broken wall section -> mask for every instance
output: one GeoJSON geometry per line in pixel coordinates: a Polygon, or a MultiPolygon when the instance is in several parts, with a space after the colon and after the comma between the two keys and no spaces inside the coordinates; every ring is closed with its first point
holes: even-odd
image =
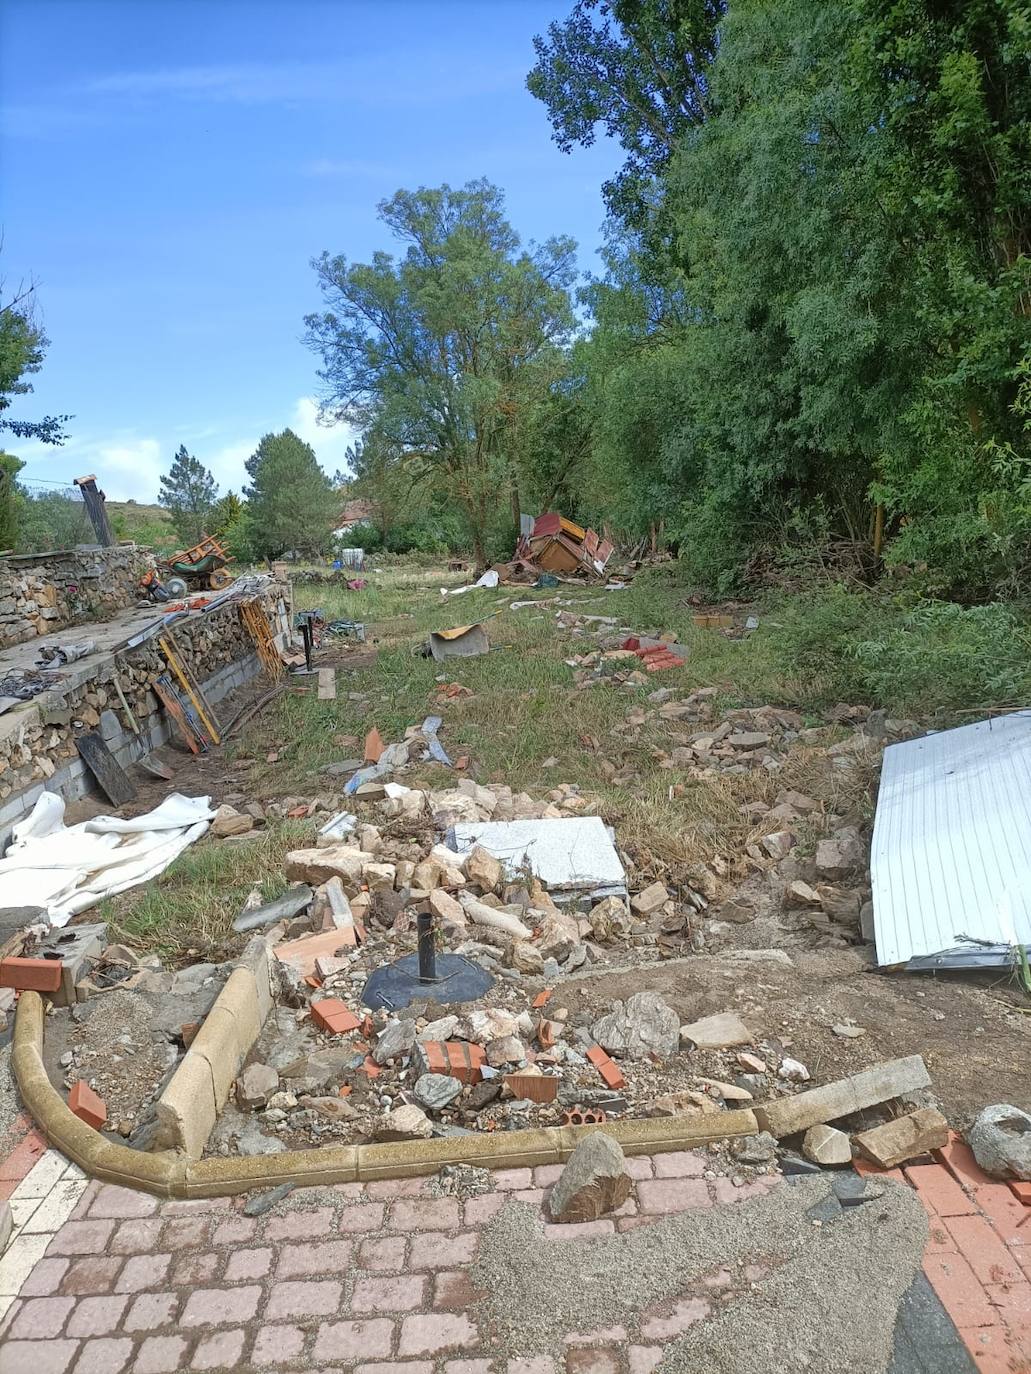
{"type": "Polygon", "coordinates": [[[155,563],[151,552],[133,543],[109,547],[91,546],[42,554],[11,556],[0,559],[0,650],[74,625],[104,619],[135,604],[140,595],[139,580],[155,563]]]}

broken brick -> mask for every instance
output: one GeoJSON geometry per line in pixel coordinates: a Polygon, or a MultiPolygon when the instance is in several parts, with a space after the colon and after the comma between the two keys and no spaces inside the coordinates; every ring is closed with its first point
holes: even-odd
{"type": "Polygon", "coordinates": [[[368,764],[374,764],[378,762],[386,747],[385,742],[375,726],[366,735],[364,747],[364,761],[368,764]]]}
{"type": "Polygon", "coordinates": [[[553,989],[547,988],[541,991],[533,1000],[531,1005],[533,1009],[540,1009],[544,1007],[550,999],[552,995],[553,989]]]}
{"type": "Polygon", "coordinates": [[[625,1079],[621,1071],[605,1050],[595,1044],[586,1051],[586,1057],[597,1069],[607,1086],[614,1090],[622,1089],[625,1085],[625,1079]]]}
{"type": "Polygon", "coordinates": [[[520,1073],[511,1073],[504,1076],[504,1084],[516,1097],[538,1103],[549,1103],[556,1099],[560,1082],[559,1077],[540,1074],[520,1073]]]}
{"type": "Polygon", "coordinates": [[[325,998],[312,1004],[311,1013],[313,1019],[320,1028],[331,1034],[343,1034],[359,1028],[361,1021],[341,1000],[333,998],[325,998]]]}
{"type": "Polygon", "coordinates": [[[61,988],[63,972],[63,961],[58,960],[11,957],[0,960],[0,986],[39,992],[56,992],[61,988]]]}
{"type": "Polygon", "coordinates": [[[106,1104],[83,1080],[79,1080],[71,1088],[68,1099],[68,1105],[73,1114],[90,1126],[99,1130],[107,1120],[106,1104]]]}
{"type": "Polygon", "coordinates": [[[417,1047],[426,1066],[424,1072],[451,1076],[466,1084],[476,1084],[482,1080],[481,1068],[486,1062],[486,1050],[481,1046],[467,1041],[428,1041],[420,1043],[417,1047]]]}

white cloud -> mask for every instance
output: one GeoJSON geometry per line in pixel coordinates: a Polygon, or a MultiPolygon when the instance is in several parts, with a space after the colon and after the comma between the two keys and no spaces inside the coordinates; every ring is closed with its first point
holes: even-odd
{"type": "Polygon", "coordinates": [[[346,449],[354,443],[360,432],[352,425],[345,423],[326,425],[318,423],[319,406],[315,397],[301,397],[296,403],[290,427],[306,442],[311,445],[322,468],[331,476],[338,470],[346,469],[346,449]]]}

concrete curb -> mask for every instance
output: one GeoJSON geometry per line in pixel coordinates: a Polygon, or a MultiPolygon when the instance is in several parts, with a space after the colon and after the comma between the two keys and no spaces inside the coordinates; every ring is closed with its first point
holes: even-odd
{"type": "Polygon", "coordinates": [[[165,1197],[206,1198],[232,1195],[291,1182],[303,1187],[419,1176],[437,1172],[443,1165],[461,1163],[496,1169],[565,1163],[582,1137],[599,1128],[616,1138],[629,1156],[697,1148],[712,1141],[755,1134],[759,1128],[752,1110],[736,1110],[690,1117],[616,1121],[599,1126],[558,1127],[377,1145],[328,1147],[263,1156],[190,1160],[186,1155],[169,1151],[147,1154],[110,1141],[74,1116],[45,1073],[42,1056],[45,1003],[38,993],[25,992],[20,995],[15,1024],[12,1065],[25,1106],[53,1146],[63,1152],[93,1178],[165,1197]]]}

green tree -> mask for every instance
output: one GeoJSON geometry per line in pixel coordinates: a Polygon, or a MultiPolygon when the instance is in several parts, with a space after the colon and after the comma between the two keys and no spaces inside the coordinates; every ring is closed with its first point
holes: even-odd
{"type": "Polygon", "coordinates": [[[330,535],[339,514],[339,503],[331,481],[319,466],[313,449],[288,428],[281,433],[265,435],[245,465],[252,483],[244,492],[247,499],[246,526],[249,543],[255,556],[265,558],[277,557],[295,550],[311,556],[321,556],[327,551],[330,535]]]}
{"type": "Polygon", "coordinates": [[[608,208],[618,218],[639,229],[651,218],[657,182],[668,166],[685,131],[702,124],[710,109],[709,70],[716,54],[718,25],[726,7],[723,0],[577,0],[570,15],[533,39],[537,62],[526,80],[529,91],[546,105],[556,141],[563,151],[594,144],[599,125],[622,145],[628,156],[619,174],[602,187],[608,208]]]}
{"type": "Polygon", "coordinates": [[[193,546],[207,533],[214,514],[218,495],[218,488],[211,474],[202,463],[181,444],[173,461],[170,471],[160,478],[159,503],[169,510],[179,538],[188,546],[193,546]]]}
{"type": "Polygon", "coordinates": [[[325,412],[377,432],[378,457],[402,466],[412,483],[434,485],[465,511],[478,564],[485,562],[487,530],[507,494],[514,517],[519,510],[515,431],[520,414],[562,369],[561,349],[573,331],[574,315],[568,289],[574,280],[574,243],[560,237],[525,249],[504,215],[502,192],[484,180],[463,187],[402,191],[379,206],[380,218],[407,248],[400,260],[380,251],[368,265],[325,254],[314,263],[327,309],[306,319],[308,344],[321,356],[325,412]]]}
{"type": "Polygon", "coordinates": [[[0,301],[0,431],[6,430],[21,438],[35,439],[45,444],[60,445],[65,440],[64,425],[71,417],[67,415],[46,417],[37,421],[12,418],[5,413],[10,407],[14,398],[30,393],[33,387],[26,377],[40,370],[48,343],[48,339],[36,317],[34,288],[17,290],[7,302],[0,301]]]}
{"type": "Polygon", "coordinates": [[[20,499],[15,480],[19,471],[24,467],[24,463],[14,456],[5,452],[0,452],[0,551],[14,549],[17,545],[19,526],[19,511],[20,499]]]}

